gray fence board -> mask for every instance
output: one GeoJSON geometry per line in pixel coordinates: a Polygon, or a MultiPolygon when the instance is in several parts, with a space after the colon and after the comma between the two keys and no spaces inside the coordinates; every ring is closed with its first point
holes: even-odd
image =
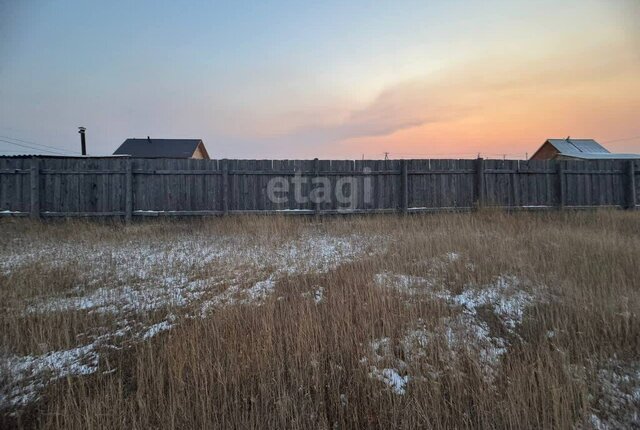
{"type": "Polygon", "coordinates": [[[87,158],[37,157],[38,169],[34,177],[31,157],[0,157],[0,215],[38,215],[46,217],[73,216],[109,216],[207,215],[227,213],[344,213],[384,213],[405,210],[409,212],[452,210],[467,210],[477,205],[481,185],[486,205],[514,209],[531,209],[597,207],[629,207],[640,200],[640,190],[638,186],[639,160],[542,161],[536,160],[484,160],[482,174],[478,174],[478,160],[208,160],[172,159],[136,159],[124,157],[87,158]],[[269,184],[275,177],[289,184],[288,194],[280,192],[283,202],[272,201],[268,195],[269,184]],[[316,206],[310,198],[315,190],[325,186],[329,201],[316,206]],[[298,193],[304,200],[296,199],[294,181],[300,181],[298,193]],[[32,177],[37,179],[36,195],[32,193],[32,177]]]}

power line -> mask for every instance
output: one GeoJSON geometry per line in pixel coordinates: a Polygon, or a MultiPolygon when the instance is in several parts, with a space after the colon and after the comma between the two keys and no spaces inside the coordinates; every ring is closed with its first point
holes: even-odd
{"type": "MultiPolygon", "coordinates": [[[[26,143],[27,144],[40,145],[38,143],[21,139],[8,136],[0,135],[0,138],[8,139],[13,140],[20,142],[26,143]]],[[[47,145],[43,145],[41,146],[45,146],[47,145]]]]}
{"type": "Polygon", "coordinates": [[[3,142],[20,147],[37,151],[47,152],[51,154],[60,155],[67,155],[68,153],[63,152],[63,150],[58,149],[55,151],[45,149],[23,144],[18,143],[3,139],[0,139],[1,142],[3,142]]]}
{"type": "Polygon", "coordinates": [[[403,156],[458,156],[464,156],[462,155],[472,156],[477,155],[477,152],[461,153],[452,152],[450,153],[397,153],[393,152],[395,153],[389,153],[390,155],[403,156]]]}
{"type": "Polygon", "coordinates": [[[54,154],[60,154],[64,155],[64,151],[63,153],[62,150],[56,150],[54,151],[36,147],[34,146],[22,144],[3,139],[0,139],[0,142],[8,143],[9,144],[28,149],[32,149],[33,150],[46,152],[54,154]]]}
{"type": "Polygon", "coordinates": [[[463,153],[461,152],[439,153],[401,153],[389,152],[387,153],[381,153],[386,156],[411,157],[472,157],[474,158],[480,156],[499,157],[505,159],[508,157],[518,158],[522,158],[524,154],[524,159],[528,158],[526,153],[492,153],[480,152],[482,153],[474,152],[463,153]]]}
{"type": "Polygon", "coordinates": [[[475,152],[471,153],[453,153],[455,152],[447,153],[400,153],[390,152],[386,154],[400,156],[425,156],[446,155],[473,155],[477,154],[475,152]]]}
{"type": "MultiPolygon", "coordinates": [[[[79,154],[79,152],[75,151],[67,151],[57,147],[38,143],[37,142],[29,141],[13,137],[0,135],[0,138],[7,139],[14,141],[19,142],[30,145],[47,148],[68,153],[74,153],[79,154]]],[[[6,141],[7,140],[3,140],[4,142],[11,143],[6,141]]]]}
{"type": "Polygon", "coordinates": [[[640,139],[640,135],[637,136],[629,137],[612,140],[603,142],[601,142],[606,144],[608,143],[612,143],[631,140],[638,139],[640,139]]]}
{"type": "Polygon", "coordinates": [[[0,149],[0,156],[7,154],[27,155],[32,155],[30,154],[25,154],[25,152],[23,151],[17,151],[0,149]]]}

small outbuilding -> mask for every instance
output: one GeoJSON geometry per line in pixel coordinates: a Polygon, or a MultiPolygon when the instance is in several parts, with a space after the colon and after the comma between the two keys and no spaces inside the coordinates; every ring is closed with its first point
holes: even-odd
{"type": "Polygon", "coordinates": [[[569,138],[563,139],[549,139],[531,156],[530,160],[549,160],[553,159],[568,160],[587,160],[610,159],[640,159],[640,154],[629,154],[611,153],[604,147],[596,141],[592,139],[573,139],[569,138]]]}
{"type": "Polygon", "coordinates": [[[133,157],[152,158],[175,158],[198,159],[210,159],[202,139],[152,139],[148,136],[146,139],[132,138],[126,139],[114,153],[114,155],[128,155],[133,157]]]}

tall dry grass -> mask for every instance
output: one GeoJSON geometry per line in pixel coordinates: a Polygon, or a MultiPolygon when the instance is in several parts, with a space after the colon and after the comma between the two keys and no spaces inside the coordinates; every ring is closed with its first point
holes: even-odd
{"type": "MultiPolygon", "coordinates": [[[[52,381],[33,404],[3,414],[2,427],[83,428],[595,428],[599,426],[640,426],[640,281],[640,215],[616,211],[575,213],[511,214],[489,211],[467,215],[381,216],[312,219],[270,217],[139,223],[131,226],[77,222],[38,224],[23,222],[2,222],[0,253],[7,261],[23,246],[56,250],[81,244],[90,248],[154,243],[158,247],[186,238],[243,237],[275,247],[313,231],[328,236],[360,235],[369,238],[369,250],[326,271],[278,273],[274,291],[260,303],[237,303],[217,307],[204,318],[191,318],[176,309],[177,323],[173,328],[146,341],[122,341],[116,347],[101,351],[99,372],[52,381]],[[523,282],[519,287],[531,297],[520,322],[510,329],[488,305],[476,307],[472,316],[429,290],[461,294],[507,275],[523,282]],[[464,338],[465,328],[451,324],[462,316],[487,327],[492,338],[504,340],[506,350],[488,367],[484,359],[489,348],[471,345],[477,338],[464,338]],[[399,375],[410,376],[401,394],[374,373],[381,368],[397,368],[399,375]],[[374,275],[432,280],[409,288],[384,288],[374,275]],[[428,340],[406,341],[417,328],[428,340]],[[463,336],[462,346],[447,343],[451,336],[463,336]]],[[[81,285],[99,288],[126,284],[129,280],[113,277],[122,268],[100,259],[90,277],[80,257],[50,265],[51,254],[0,274],[0,341],[5,354],[39,354],[80,345],[87,331],[115,329],[114,316],[79,310],[40,314],[24,313],[25,306],[37,299],[70,295],[81,285]]],[[[202,267],[195,263],[177,268],[193,279],[217,279],[210,287],[218,293],[234,282],[250,284],[271,274],[268,265],[258,267],[242,261],[232,267],[214,261],[202,267]]],[[[157,322],[158,311],[145,312],[140,321],[157,322]]]]}

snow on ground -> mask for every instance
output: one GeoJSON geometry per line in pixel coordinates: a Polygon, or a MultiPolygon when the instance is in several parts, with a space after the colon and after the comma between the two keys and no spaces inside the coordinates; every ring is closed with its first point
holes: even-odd
{"type": "Polygon", "coordinates": [[[56,312],[64,312],[76,310],[86,310],[99,313],[121,313],[150,311],[166,307],[181,307],[202,296],[208,285],[202,281],[187,282],[185,278],[168,278],[155,284],[143,283],[138,285],[115,288],[104,287],[94,290],[88,289],[75,291],[80,294],[86,291],[86,295],[79,295],[68,297],[41,298],[26,308],[26,313],[37,314],[56,312]]]}
{"type": "Polygon", "coordinates": [[[161,332],[169,330],[175,325],[167,321],[162,321],[151,326],[143,333],[142,338],[145,340],[149,339],[153,337],[161,332]]]}
{"type": "Polygon", "coordinates": [[[3,373],[2,387],[0,385],[0,410],[10,407],[20,407],[32,402],[39,397],[39,392],[49,383],[55,380],[71,376],[87,375],[97,372],[99,367],[100,350],[106,348],[117,348],[113,344],[114,339],[129,335],[136,340],[147,340],[164,331],[169,330],[175,326],[175,315],[169,315],[167,319],[148,327],[125,320],[117,324],[122,327],[112,333],[108,333],[98,336],[94,336],[91,343],[66,350],[49,352],[39,355],[29,355],[23,356],[13,355],[1,357],[3,363],[0,367],[3,373]]]}
{"type": "MultiPolygon", "coordinates": [[[[220,237],[201,239],[100,245],[76,244],[59,244],[33,248],[17,247],[25,251],[0,256],[0,274],[9,275],[14,271],[35,264],[52,267],[71,265],[83,274],[80,285],[57,295],[36,298],[25,304],[23,315],[78,311],[115,315],[114,328],[99,335],[88,335],[84,345],[65,350],[22,356],[4,353],[0,358],[0,409],[23,406],[36,400],[44,386],[57,379],[90,374],[99,370],[100,351],[125,337],[133,342],[144,342],[177,326],[179,310],[186,318],[203,318],[221,307],[239,305],[259,306],[272,295],[280,278],[287,275],[328,272],[341,264],[372,254],[373,243],[377,252],[383,252],[390,239],[377,236],[333,236],[318,233],[305,233],[298,239],[266,244],[251,237],[220,237]],[[153,324],[138,315],[151,312],[160,314],[153,324]]],[[[368,346],[368,354],[360,360],[372,379],[379,381],[396,395],[404,395],[414,381],[435,380],[441,377],[441,371],[456,371],[463,357],[470,356],[481,365],[480,373],[489,385],[493,382],[502,360],[512,343],[520,341],[517,331],[529,306],[545,300],[544,289],[512,274],[503,274],[482,285],[468,284],[455,292],[448,290],[440,272],[452,264],[458,264],[473,272],[475,265],[453,250],[427,262],[427,274],[423,276],[384,272],[373,275],[375,286],[410,296],[439,300],[451,308],[452,315],[440,319],[437,325],[428,327],[420,319],[395,339],[384,337],[372,340],[368,346]],[[483,318],[487,309],[497,318],[490,323],[502,325],[497,331],[483,318]],[[437,359],[429,351],[433,348],[439,351],[437,359]]],[[[612,360],[596,367],[596,407],[591,413],[590,424],[593,428],[603,429],[640,426],[640,363],[628,363],[612,360]],[[633,411],[621,417],[620,411],[633,411]]],[[[321,286],[302,294],[319,305],[327,293],[321,286]]],[[[557,335],[551,329],[546,336],[551,340],[557,335]]],[[[586,368],[577,377],[585,381],[586,368]]]]}
{"type": "Polygon", "coordinates": [[[534,295],[522,287],[528,287],[525,282],[513,275],[500,275],[492,283],[476,288],[470,286],[458,295],[453,295],[447,292],[436,295],[463,308],[465,312],[475,316],[479,307],[489,306],[495,315],[499,317],[506,328],[512,331],[522,322],[526,308],[534,302],[534,295]]]}
{"type": "Polygon", "coordinates": [[[431,288],[435,287],[437,281],[434,279],[430,279],[414,276],[385,272],[374,275],[374,280],[375,284],[381,287],[388,288],[410,295],[423,294],[431,288]]]}
{"type": "Polygon", "coordinates": [[[314,290],[312,291],[308,291],[301,293],[302,297],[309,298],[313,300],[315,304],[320,304],[324,299],[324,293],[325,291],[323,287],[318,287],[314,290]]]}
{"type": "Polygon", "coordinates": [[[406,386],[409,381],[409,376],[401,376],[396,369],[391,368],[387,368],[380,370],[373,366],[370,376],[379,380],[389,386],[395,394],[404,395],[406,391],[406,386]]]}
{"type": "Polygon", "coordinates": [[[6,275],[25,266],[37,263],[55,267],[68,263],[78,264],[78,268],[88,271],[87,278],[102,281],[106,266],[110,267],[118,281],[159,279],[174,276],[176,269],[189,270],[208,267],[211,263],[220,264],[270,266],[279,272],[293,274],[324,272],[344,262],[367,253],[375,242],[384,249],[388,239],[380,236],[365,236],[357,235],[333,236],[318,232],[308,232],[295,239],[280,242],[268,243],[250,236],[217,236],[198,239],[179,239],[144,243],[132,242],[121,244],[41,244],[37,247],[22,246],[23,251],[1,256],[0,261],[0,271],[6,275]]]}
{"type": "MultiPolygon", "coordinates": [[[[594,365],[597,391],[591,394],[595,397],[594,407],[589,421],[593,429],[603,430],[626,428],[640,428],[640,362],[626,362],[616,359],[611,359],[599,365],[594,365]]],[[[581,380],[585,380],[586,369],[574,369],[572,373],[581,380]]]]}
{"type": "MultiPolygon", "coordinates": [[[[446,346],[446,353],[442,360],[447,363],[447,369],[455,369],[458,361],[465,355],[471,355],[482,365],[481,372],[486,382],[491,383],[501,362],[501,358],[508,350],[510,340],[495,334],[487,322],[480,317],[478,310],[488,308],[496,316],[504,331],[518,338],[516,330],[523,319],[527,307],[542,300],[541,288],[532,286],[527,282],[515,276],[506,274],[498,276],[490,283],[485,285],[466,284],[458,295],[442,286],[446,284],[443,279],[438,278],[437,270],[432,270],[427,277],[411,276],[404,274],[384,272],[374,276],[374,284],[380,288],[385,288],[411,296],[423,296],[437,300],[442,300],[457,313],[453,317],[441,318],[440,326],[427,330],[419,320],[415,328],[409,329],[398,342],[397,349],[391,348],[391,340],[387,338],[374,340],[371,344],[371,357],[362,360],[371,366],[371,376],[384,382],[398,394],[403,394],[404,390],[397,390],[397,378],[382,378],[383,370],[392,370],[396,372],[406,372],[410,365],[425,355],[429,346],[435,343],[446,346]],[[381,370],[377,367],[382,363],[394,365],[381,370]]],[[[442,257],[429,261],[435,269],[445,268],[447,264],[458,262],[462,257],[458,252],[449,252],[442,257]]],[[[421,377],[427,376],[438,377],[434,367],[428,364],[425,366],[434,370],[427,375],[414,375],[421,377]]],[[[409,375],[405,376],[403,388],[411,379],[409,375]]],[[[466,263],[467,270],[473,270],[473,263],[466,263]]]]}
{"type": "Polygon", "coordinates": [[[479,309],[485,307],[490,307],[492,311],[501,321],[509,331],[513,332],[522,321],[526,308],[535,302],[543,300],[542,288],[530,285],[530,283],[515,276],[507,274],[498,276],[489,284],[480,286],[469,284],[465,286],[462,292],[455,294],[446,289],[442,288],[443,282],[435,277],[426,278],[385,272],[374,276],[374,282],[377,286],[394,290],[410,295],[424,295],[444,300],[450,305],[459,307],[466,313],[472,316],[476,316],[479,309]]]}
{"type": "Polygon", "coordinates": [[[260,281],[245,291],[247,298],[243,303],[259,302],[265,300],[273,291],[275,287],[275,280],[271,277],[263,281],[260,281]]]}
{"type": "Polygon", "coordinates": [[[485,381],[490,384],[494,381],[496,371],[500,365],[502,356],[507,352],[508,343],[506,339],[492,335],[487,324],[467,314],[462,313],[452,318],[443,318],[437,328],[426,329],[419,320],[416,327],[409,329],[396,341],[386,337],[373,340],[370,344],[370,354],[360,362],[369,366],[370,376],[383,382],[397,394],[404,394],[406,385],[412,380],[439,379],[441,375],[439,369],[455,372],[464,356],[472,356],[482,366],[480,370],[485,381]],[[427,369],[426,374],[409,374],[416,369],[427,369]],[[438,365],[433,361],[435,356],[428,353],[438,349],[438,365]]]}
{"type": "Polygon", "coordinates": [[[405,374],[404,376],[400,373],[405,373],[407,365],[403,359],[395,358],[393,354],[393,346],[390,338],[385,337],[371,341],[370,346],[370,356],[361,358],[361,364],[370,366],[369,376],[382,382],[390,388],[395,394],[402,395],[406,393],[406,386],[409,381],[409,376],[405,374]],[[386,363],[395,367],[384,367],[386,363]]]}
{"type": "Polygon", "coordinates": [[[493,382],[494,376],[497,369],[501,363],[501,358],[508,350],[508,341],[502,337],[496,336],[492,336],[488,325],[483,321],[466,314],[461,314],[453,318],[444,320],[446,343],[449,354],[449,362],[453,364],[460,359],[461,354],[470,355],[476,357],[478,363],[482,365],[481,371],[485,381],[489,383],[493,382]]]}
{"type": "MultiPolygon", "coordinates": [[[[173,328],[177,324],[174,311],[189,308],[184,315],[189,318],[203,318],[217,308],[235,305],[260,305],[272,294],[280,277],[286,275],[325,272],[370,253],[368,244],[382,242],[359,236],[338,237],[316,234],[305,234],[299,239],[268,245],[245,238],[221,238],[213,242],[182,241],[170,242],[162,246],[131,244],[89,250],[79,246],[72,249],[62,247],[59,251],[60,258],[51,261],[44,258],[49,252],[28,252],[1,265],[6,274],[22,265],[38,262],[55,265],[87,255],[86,285],[80,285],[63,295],[36,299],[26,306],[24,314],[38,314],[84,310],[93,313],[108,313],[117,317],[117,331],[94,337],[94,343],[70,350],[53,352],[40,356],[10,357],[7,361],[11,390],[0,395],[0,406],[21,404],[33,400],[46,381],[70,375],[91,373],[97,370],[99,347],[109,346],[116,338],[126,335],[137,341],[144,341],[173,328]],[[165,311],[169,312],[164,320],[145,326],[136,315],[142,313],[165,311]],[[104,268],[112,271],[114,285],[95,288],[93,284],[104,285],[104,268]],[[205,274],[205,278],[192,280],[189,275],[200,270],[205,274]],[[246,281],[257,276],[264,276],[247,285],[246,281]],[[223,273],[218,273],[221,266],[227,270],[223,273]]],[[[372,356],[369,360],[370,376],[385,383],[397,394],[404,394],[411,379],[407,372],[410,363],[425,356],[427,348],[434,342],[443,342],[448,348],[448,356],[452,369],[461,354],[474,354],[485,367],[481,370],[489,382],[508,346],[508,340],[492,335],[487,323],[477,316],[479,307],[490,307],[508,330],[513,331],[522,320],[526,307],[533,302],[533,295],[521,287],[522,282],[515,276],[500,276],[487,286],[468,285],[458,295],[442,288],[443,281],[435,274],[420,277],[397,273],[383,272],[374,276],[375,285],[409,295],[429,295],[460,311],[455,317],[444,319],[439,329],[429,331],[419,323],[399,341],[404,359],[395,358],[390,339],[386,338],[372,342],[372,356]]],[[[458,252],[450,252],[429,262],[436,270],[457,262],[462,258],[458,252]]],[[[320,287],[305,294],[317,304],[324,300],[325,290],[320,287]]]]}
{"type": "Polygon", "coordinates": [[[93,343],[67,350],[51,352],[38,356],[13,356],[3,358],[4,364],[3,368],[4,378],[3,384],[0,390],[0,408],[23,406],[37,399],[39,391],[43,389],[46,384],[56,379],[64,378],[69,376],[86,375],[96,372],[98,368],[99,355],[97,351],[97,344],[93,343]]]}
{"type": "MultiPolygon", "coordinates": [[[[77,247],[70,256],[70,250],[64,249],[59,253],[60,257],[53,261],[43,260],[49,264],[59,264],[66,259],[75,260],[80,256],[91,255],[86,266],[97,274],[88,277],[87,283],[60,297],[39,298],[25,308],[27,313],[64,312],[74,310],[88,310],[92,312],[122,314],[133,312],[150,311],[168,307],[185,307],[201,299],[213,288],[223,284],[228,285],[227,292],[216,299],[210,300],[210,304],[229,304],[232,295],[242,292],[240,286],[253,273],[270,272],[271,276],[249,288],[243,293],[248,297],[233,303],[246,303],[264,300],[272,291],[278,278],[285,274],[301,274],[315,272],[324,272],[368,253],[368,245],[372,240],[358,236],[339,237],[307,234],[299,239],[272,246],[241,239],[234,241],[222,239],[214,245],[189,242],[168,243],[162,250],[150,246],[114,248],[93,252],[77,247]],[[105,269],[112,269],[118,284],[126,281],[126,285],[92,288],[93,280],[100,279],[105,269]],[[190,281],[188,274],[200,270],[216,272],[218,267],[231,268],[230,278],[225,274],[216,276],[207,274],[208,278],[190,281]]],[[[27,260],[40,261],[41,253],[28,253],[22,258],[13,259],[17,266],[24,265],[27,260]]],[[[4,262],[3,267],[5,271],[13,270],[8,263],[4,262]]]]}
{"type": "MultiPolygon", "coordinates": [[[[74,245],[61,244],[45,246],[0,258],[0,271],[5,275],[33,264],[54,268],[70,264],[82,274],[82,284],[60,294],[31,300],[24,308],[23,315],[46,314],[56,312],[84,311],[114,315],[116,331],[96,337],[94,343],[65,351],[55,351],[39,356],[10,356],[3,359],[7,376],[2,383],[6,388],[0,394],[0,408],[23,405],[36,399],[39,391],[50,381],[68,376],[92,373],[98,369],[99,349],[111,346],[116,338],[126,335],[135,341],[145,341],[177,325],[174,312],[184,308],[188,318],[203,318],[216,308],[233,305],[259,305],[273,293],[278,279],[286,275],[324,272],[369,253],[370,244],[375,243],[378,252],[384,250],[386,239],[380,237],[346,236],[333,236],[313,231],[293,240],[271,243],[240,236],[224,236],[194,240],[178,240],[161,242],[89,245],[83,243],[74,245]],[[143,325],[145,313],[167,311],[166,319],[148,326],[143,325]],[[250,281],[265,273],[269,274],[263,280],[250,281]],[[194,273],[203,279],[191,280],[194,273]],[[196,312],[189,312],[195,306],[196,312]]],[[[320,287],[312,297],[317,304],[323,299],[323,291],[320,287]]]]}
{"type": "Polygon", "coordinates": [[[322,302],[324,298],[324,288],[322,287],[318,287],[313,293],[313,298],[315,303],[318,304],[322,302]]]}

